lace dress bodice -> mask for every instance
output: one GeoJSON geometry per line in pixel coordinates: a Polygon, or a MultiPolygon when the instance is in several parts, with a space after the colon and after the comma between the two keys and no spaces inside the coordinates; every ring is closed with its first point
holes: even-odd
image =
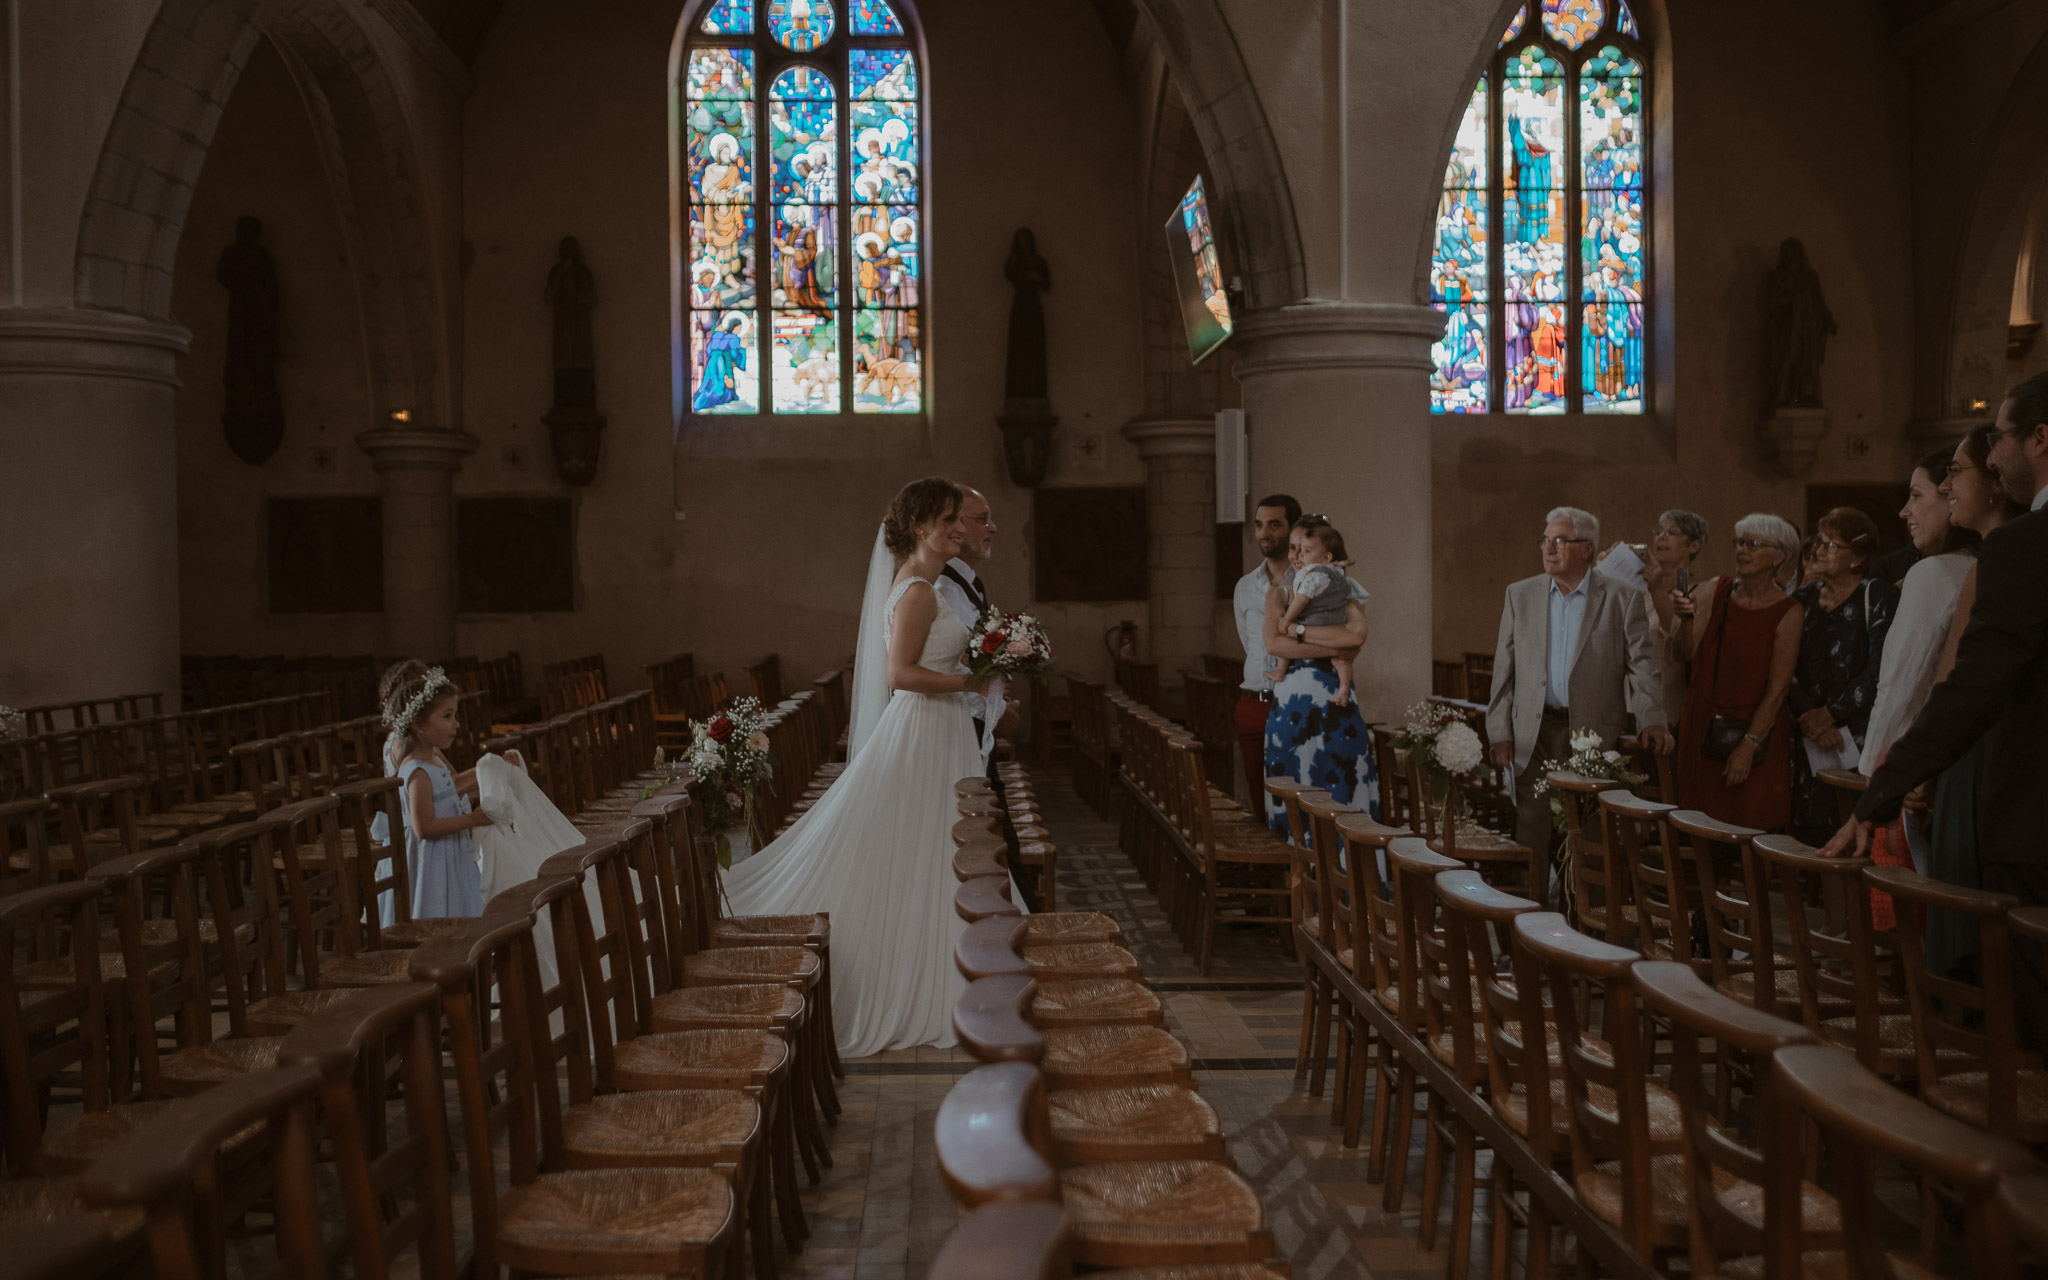
{"type": "MultiPolygon", "coordinates": [[[[941,600],[919,659],[919,664],[932,670],[950,673],[965,673],[968,669],[963,660],[969,634],[968,630],[941,600]]],[[[895,608],[907,591],[920,583],[929,588],[931,583],[913,576],[896,585],[891,594],[884,612],[884,626],[885,638],[892,629],[895,608]]]]}

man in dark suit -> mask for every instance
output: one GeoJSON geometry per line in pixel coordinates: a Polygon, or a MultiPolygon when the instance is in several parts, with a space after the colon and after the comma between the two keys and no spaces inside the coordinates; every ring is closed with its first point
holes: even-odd
{"type": "MultiPolygon", "coordinates": [[[[2027,905],[2048,904],[2048,752],[2040,743],[2048,727],[2048,516],[2041,513],[2048,504],[2048,373],[2019,383],[2001,406],[1989,462],[2007,493],[2030,504],[2030,512],[2000,527],[1985,540],[1978,558],[1976,598],[1949,677],[1935,687],[1913,726],[1894,744],[1845,825],[1821,852],[1829,856],[1867,852],[1872,825],[1894,819],[1907,792],[1955,762],[1981,737],[1988,743],[1980,803],[1978,860],[1984,890],[2014,894],[2027,905]]],[[[2036,1046],[2048,1030],[2048,972],[2038,947],[2015,943],[2013,971],[2021,1043],[2036,1046]]]]}

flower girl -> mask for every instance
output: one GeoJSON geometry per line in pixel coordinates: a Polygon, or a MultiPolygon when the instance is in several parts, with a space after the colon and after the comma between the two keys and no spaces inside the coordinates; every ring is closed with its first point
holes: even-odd
{"type": "Polygon", "coordinates": [[[458,691],[442,670],[407,658],[388,669],[380,684],[380,699],[389,733],[384,748],[387,776],[395,773],[402,781],[405,846],[414,920],[481,916],[483,908],[480,877],[471,831],[493,822],[487,813],[472,810],[471,799],[477,788],[475,769],[456,773],[443,753],[459,736],[458,691]]]}

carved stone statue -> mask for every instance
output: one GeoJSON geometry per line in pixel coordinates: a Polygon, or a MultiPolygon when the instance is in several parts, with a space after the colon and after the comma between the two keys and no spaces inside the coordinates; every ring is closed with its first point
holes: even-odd
{"type": "Polygon", "coordinates": [[[216,280],[230,292],[223,375],[224,402],[221,419],[227,443],[236,456],[250,465],[260,465],[273,457],[283,440],[284,418],[275,369],[279,292],[274,263],[267,249],[260,244],[261,220],[245,215],[237,219],[235,242],[221,253],[216,266],[216,280]]]}
{"type": "Polygon", "coordinates": [[[594,278],[583,261],[578,242],[572,235],[560,240],[558,261],[549,272],[544,299],[553,311],[554,408],[595,409],[595,365],[590,313],[595,301],[594,278]]]}
{"type": "Polygon", "coordinates": [[[565,483],[578,486],[589,484],[596,477],[601,450],[601,434],[607,420],[596,409],[594,346],[590,314],[595,302],[594,277],[583,261],[577,238],[567,235],[560,240],[557,263],[549,271],[544,297],[553,314],[553,405],[542,419],[549,429],[557,476],[565,483]]]}
{"type": "Polygon", "coordinates": [[[1006,366],[1005,397],[1007,402],[1028,401],[1043,403],[1047,398],[1047,354],[1044,318],[1040,294],[1050,288],[1049,266],[1036,252],[1033,233],[1022,227],[1016,231],[1004,272],[1014,291],[1009,320],[1006,366]]]}
{"type": "Polygon", "coordinates": [[[1778,263],[1768,276],[1766,286],[1766,349],[1769,366],[1769,408],[1813,408],[1821,406],[1820,372],[1829,336],[1838,330],[1823,296],[1820,283],[1798,238],[1787,238],[1782,244],[1778,263]]]}

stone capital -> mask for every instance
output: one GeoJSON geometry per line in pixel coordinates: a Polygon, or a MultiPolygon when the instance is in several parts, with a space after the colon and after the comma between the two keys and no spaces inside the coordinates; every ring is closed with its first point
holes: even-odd
{"type": "Polygon", "coordinates": [[[181,326],[122,313],[78,308],[0,308],[0,376],[36,375],[129,378],[178,386],[177,359],[188,350],[191,333],[181,326]]]}
{"type": "Polygon", "coordinates": [[[1272,310],[1254,311],[1245,317],[1237,332],[1242,351],[1235,370],[1241,382],[1271,373],[1331,369],[1410,369],[1425,372],[1433,368],[1429,348],[1443,333],[1444,315],[1431,307],[1416,304],[1343,302],[1311,300],[1272,310]]]}
{"type": "Polygon", "coordinates": [[[380,473],[398,470],[439,470],[453,473],[460,470],[462,458],[479,447],[480,441],[466,432],[442,429],[383,427],[359,433],[355,441],[372,459],[374,469],[380,473]]]}
{"type": "Polygon", "coordinates": [[[1215,424],[1212,418],[1176,417],[1140,417],[1126,424],[1120,431],[1124,438],[1137,446],[1141,459],[1148,461],[1170,457],[1213,457],[1215,452],[1215,424]]]}

